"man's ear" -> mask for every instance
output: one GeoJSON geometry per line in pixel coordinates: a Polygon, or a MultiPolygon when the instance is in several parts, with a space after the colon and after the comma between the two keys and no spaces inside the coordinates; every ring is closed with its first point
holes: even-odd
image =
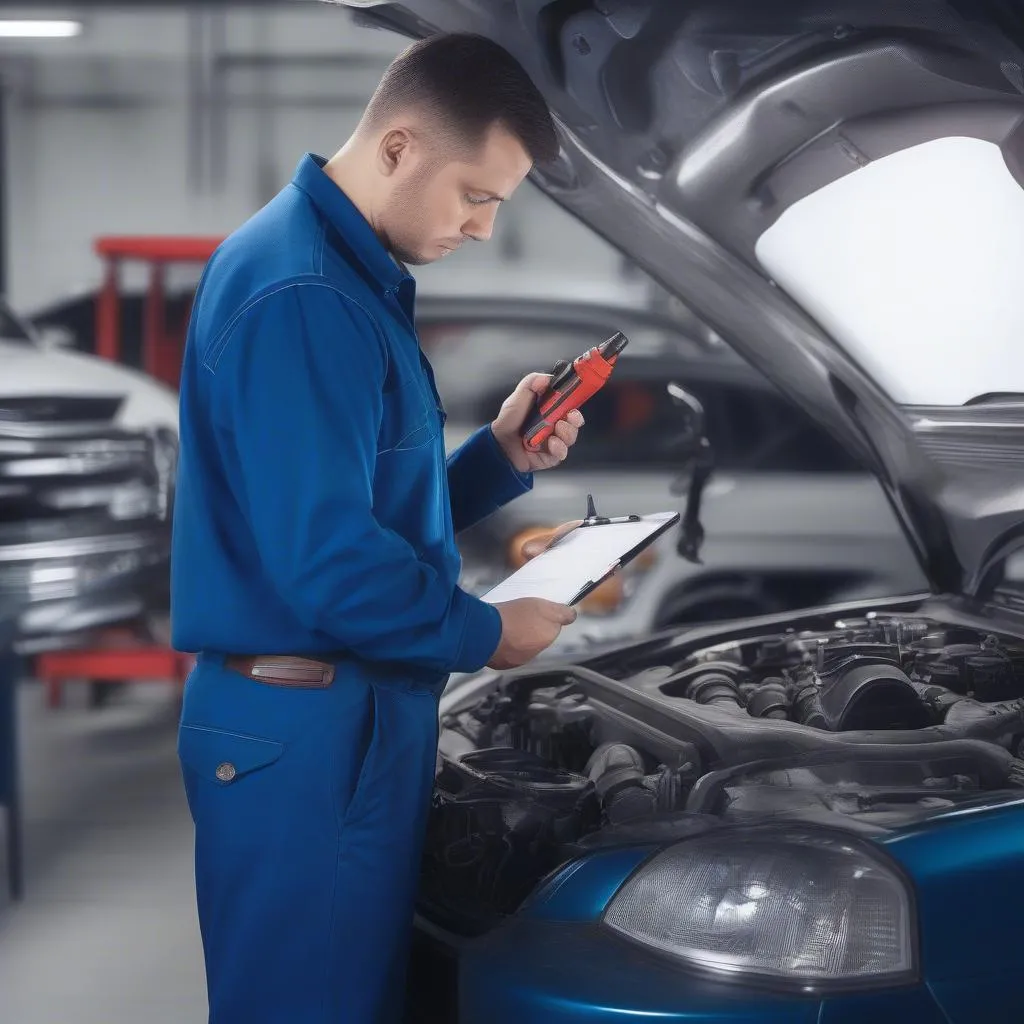
{"type": "Polygon", "coordinates": [[[382,171],[386,175],[391,175],[397,171],[403,159],[407,157],[412,143],[412,139],[408,131],[402,128],[395,128],[389,130],[381,139],[378,154],[382,171]]]}

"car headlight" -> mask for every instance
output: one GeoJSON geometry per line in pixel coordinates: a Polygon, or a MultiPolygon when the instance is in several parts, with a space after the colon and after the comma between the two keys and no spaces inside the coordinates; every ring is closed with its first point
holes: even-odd
{"type": "Polygon", "coordinates": [[[866,843],[822,830],[787,827],[783,829],[741,830],[697,836],[658,853],[625,882],[606,909],[603,924],[618,934],[699,968],[720,975],[744,976],[811,990],[845,988],[912,980],[916,971],[915,924],[911,890],[896,868],[866,843]]]}

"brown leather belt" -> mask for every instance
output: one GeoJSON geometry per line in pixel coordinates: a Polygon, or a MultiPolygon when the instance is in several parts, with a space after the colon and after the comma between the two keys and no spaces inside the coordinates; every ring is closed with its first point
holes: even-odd
{"type": "Polygon", "coordinates": [[[261,656],[227,656],[223,662],[226,667],[258,682],[282,686],[324,688],[330,686],[334,679],[336,669],[333,665],[312,659],[293,656],[265,655],[261,656]]]}

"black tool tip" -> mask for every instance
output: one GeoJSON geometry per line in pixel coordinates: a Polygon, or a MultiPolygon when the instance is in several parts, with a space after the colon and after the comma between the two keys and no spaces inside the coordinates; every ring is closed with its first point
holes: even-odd
{"type": "Polygon", "coordinates": [[[613,336],[603,343],[600,348],[601,354],[605,359],[610,359],[619,355],[628,344],[628,338],[621,332],[617,332],[613,336]]]}
{"type": "Polygon", "coordinates": [[[587,520],[597,519],[597,513],[594,500],[591,494],[587,494],[587,520]]]}

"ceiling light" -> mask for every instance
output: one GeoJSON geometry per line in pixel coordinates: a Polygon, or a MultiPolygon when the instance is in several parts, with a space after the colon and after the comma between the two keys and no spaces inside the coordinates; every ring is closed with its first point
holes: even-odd
{"type": "Polygon", "coordinates": [[[0,38],[70,38],[80,35],[83,26],[80,22],[67,20],[0,20],[0,38]]]}

